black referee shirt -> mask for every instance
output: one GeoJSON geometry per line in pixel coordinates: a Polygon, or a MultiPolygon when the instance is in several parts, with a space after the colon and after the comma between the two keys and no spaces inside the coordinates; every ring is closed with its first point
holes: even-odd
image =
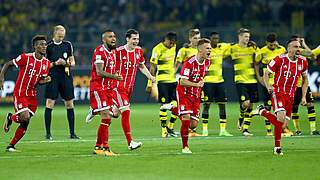
{"type": "MultiPolygon", "coordinates": [[[[71,42],[67,41],[63,41],[59,43],[56,43],[52,40],[50,40],[47,44],[47,48],[46,53],[47,59],[48,59],[52,62],[54,62],[61,58],[65,60],[66,60],[71,56],[73,56],[73,48],[71,42]]],[[[52,68],[50,70],[51,73],[65,73],[65,69],[64,66],[60,65],[52,68]]]]}

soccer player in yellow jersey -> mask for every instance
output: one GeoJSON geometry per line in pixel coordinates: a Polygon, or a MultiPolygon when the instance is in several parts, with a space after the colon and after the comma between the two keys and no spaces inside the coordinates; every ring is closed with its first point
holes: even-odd
{"type": "Polygon", "coordinates": [[[234,78],[236,85],[238,93],[240,106],[240,111],[239,124],[241,128],[242,134],[245,136],[252,136],[248,129],[250,127],[252,116],[251,111],[252,113],[252,107],[253,103],[258,101],[258,95],[257,80],[255,75],[254,64],[255,55],[258,49],[254,42],[249,42],[250,38],[250,31],[244,28],[240,28],[238,32],[238,44],[232,44],[226,52],[226,56],[230,55],[234,65],[234,78]]]}
{"type": "Polygon", "coordinates": [[[190,29],[188,35],[189,39],[189,43],[185,44],[184,47],[180,48],[178,52],[175,64],[175,70],[177,71],[180,67],[183,62],[190,57],[197,54],[198,50],[197,51],[197,46],[198,42],[201,37],[200,30],[198,29],[190,29]]]}
{"type": "Polygon", "coordinates": [[[225,89],[224,85],[224,81],[222,73],[222,67],[223,59],[224,55],[230,44],[226,43],[219,43],[220,38],[218,32],[212,32],[210,35],[211,44],[212,48],[210,60],[211,62],[209,68],[209,70],[204,79],[204,83],[203,90],[201,96],[201,101],[203,102],[202,121],[202,136],[208,136],[208,124],[210,104],[213,102],[217,103],[219,108],[220,126],[220,131],[219,136],[234,136],[226,130],[226,125],[227,121],[226,116],[226,110],[225,105],[227,100],[224,89],[225,89]]]}
{"type": "Polygon", "coordinates": [[[312,50],[312,54],[314,57],[315,60],[316,58],[316,57],[320,55],[320,44],[318,47],[312,50]]]}
{"type": "MultiPolygon", "coordinates": [[[[268,33],[266,39],[266,45],[259,50],[256,55],[255,62],[255,70],[257,78],[259,82],[263,87],[264,85],[263,80],[261,75],[265,71],[267,70],[267,64],[277,56],[281,54],[284,54],[286,51],[285,47],[282,46],[278,44],[277,38],[277,34],[272,32],[273,33],[268,33]],[[260,66],[261,68],[262,66],[262,73],[261,72],[260,66]]],[[[269,112],[271,109],[272,104],[270,95],[267,90],[264,86],[263,91],[263,96],[264,106],[269,112]]],[[[267,131],[267,136],[273,136],[272,131],[271,125],[268,119],[265,119],[265,124],[267,131]]],[[[274,80],[273,76],[269,79],[269,83],[272,85],[274,80]]]]}
{"type": "MultiPolygon", "coordinates": [[[[176,48],[177,34],[174,32],[168,32],[164,38],[164,40],[155,46],[152,51],[152,55],[150,61],[150,73],[157,78],[156,79],[158,90],[158,99],[161,104],[159,113],[162,130],[161,137],[176,137],[179,135],[173,131],[174,125],[178,115],[178,109],[173,107],[177,107],[176,98],[176,81],[174,63],[175,58],[176,54],[176,48]],[[167,111],[171,109],[171,117],[170,121],[167,126],[167,111]]],[[[149,90],[151,87],[151,82],[148,82],[149,90]]]]}
{"type": "MultiPolygon", "coordinates": [[[[295,135],[300,136],[298,135],[302,135],[302,132],[300,127],[298,110],[302,97],[302,80],[300,77],[297,84],[297,88],[295,94],[294,103],[292,109],[292,119],[294,124],[295,130],[295,135]]],[[[310,87],[308,87],[306,96],[307,104],[306,103],[308,113],[308,117],[310,128],[310,134],[313,135],[320,135],[320,132],[317,130],[316,125],[316,113],[314,104],[314,100],[310,87]]],[[[295,35],[291,37],[293,38],[297,38],[300,42],[303,48],[301,53],[304,56],[313,58],[314,55],[316,55],[315,51],[310,49],[305,42],[304,38],[301,37],[297,35],[295,35]]]]}

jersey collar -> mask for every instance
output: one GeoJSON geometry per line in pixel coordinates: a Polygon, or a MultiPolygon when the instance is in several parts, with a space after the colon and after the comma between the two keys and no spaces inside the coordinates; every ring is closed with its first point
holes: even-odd
{"type": "Polygon", "coordinates": [[[54,39],[52,39],[54,44],[56,45],[60,45],[62,42],[63,41],[57,42],[55,42],[54,39]]]}

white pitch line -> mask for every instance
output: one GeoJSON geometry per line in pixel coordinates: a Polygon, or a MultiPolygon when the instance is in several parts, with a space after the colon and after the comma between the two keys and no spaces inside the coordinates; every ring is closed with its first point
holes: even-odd
{"type": "MultiPolygon", "coordinates": [[[[97,140],[95,139],[82,139],[76,140],[66,139],[62,140],[64,139],[60,140],[51,140],[53,141],[43,140],[38,141],[32,140],[28,140],[19,142],[19,143],[24,144],[29,144],[48,143],[75,143],[90,142],[94,142],[97,140]]],[[[190,139],[196,140],[197,139],[201,140],[216,139],[240,139],[245,140],[250,138],[269,139],[274,138],[272,137],[261,136],[249,137],[240,136],[228,137],[210,136],[208,137],[191,137],[190,139]]],[[[166,138],[156,137],[153,137],[149,138],[138,138],[135,140],[142,141],[159,141],[174,140],[178,140],[182,138],[178,137],[180,138],[166,138]]],[[[320,136],[295,136],[291,137],[284,137],[285,139],[290,138],[320,138],[320,136]]],[[[114,142],[114,141],[118,142],[121,141],[125,141],[125,138],[116,138],[114,139],[109,139],[110,142],[114,142]]]]}
{"type": "MultiPolygon", "coordinates": [[[[128,153],[121,154],[118,156],[109,157],[97,155],[89,154],[84,154],[56,155],[40,155],[20,156],[0,156],[0,159],[12,159],[33,158],[65,158],[86,157],[91,157],[112,158],[116,158],[129,156],[133,156],[141,158],[168,155],[172,155],[177,156],[181,155],[186,156],[196,156],[211,155],[232,154],[241,154],[262,153],[266,153],[270,154],[271,157],[272,155],[272,151],[262,150],[249,150],[245,151],[214,151],[206,152],[202,151],[198,152],[194,152],[194,153],[189,155],[183,154],[179,152],[156,153],[147,154],[145,152],[144,154],[128,153]]],[[[290,152],[319,152],[320,150],[318,149],[310,150],[302,149],[300,150],[287,150],[286,153],[290,154],[290,152]]],[[[13,153],[15,154],[19,154],[19,152],[17,153],[13,153]]],[[[286,156],[286,155],[287,154],[283,155],[286,156]]]]}

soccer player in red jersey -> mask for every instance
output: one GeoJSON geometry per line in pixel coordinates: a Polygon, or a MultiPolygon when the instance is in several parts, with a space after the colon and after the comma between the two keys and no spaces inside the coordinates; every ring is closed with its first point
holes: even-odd
{"type": "Polygon", "coordinates": [[[182,153],[190,154],[193,152],[189,149],[188,142],[188,135],[189,127],[193,128],[197,126],[199,120],[200,108],[200,96],[201,90],[204,84],[204,77],[207,72],[210,65],[211,43],[209,39],[204,38],[199,40],[197,47],[198,50],[197,54],[187,59],[184,63],[180,72],[180,76],[176,90],[177,94],[177,98],[180,120],[181,118],[181,127],[180,131],[182,139],[182,153]]]}
{"type": "Polygon", "coordinates": [[[111,123],[111,119],[109,114],[109,110],[112,104],[112,92],[114,80],[122,80],[122,76],[117,73],[115,67],[116,63],[115,56],[116,41],[116,37],[115,33],[111,30],[107,30],[103,33],[102,38],[103,44],[96,47],[92,59],[92,68],[90,84],[90,105],[92,109],[93,113],[99,113],[101,117],[101,122],[98,131],[96,144],[94,150],[94,154],[110,156],[117,155],[111,151],[109,145],[108,146],[109,131],[108,129],[111,123]]]}
{"type": "Polygon", "coordinates": [[[144,64],[145,63],[144,54],[142,48],[138,46],[139,42],[139,32],[133,29],[129,29],[126,33],[125,37],[127,42],[126,44],[117,48],[116,53],[116,70],[119,72],[123,79],[122,81],[118,81],[115,83],[114,94],[114,99],[116,107],[120,110],[122,118],[122,127],[128,143],[128,148],[131,150],[139,148],[143,144],[140,142],[136,142],[132,140],[131,134],[130,121],[129,123],[130,117],[130,100],[132,93],[137,70],[138,69],[149,79],[153,82],[155,82],[155,77],[150,74],[150,73],[144,64]]]}
{"type": "Polygon", "coordinates": [[[302,76],[302,104],[306,106],[306,94],[308,86],[308,76],[307,78],[308,64],[307,59],[300,55],[301,51],[301,47],[300,42],[296,39],[290,39],[287,44],[287,49],[288,53],[278,56],[268,63],[267,67],[267,71],[264,72],[263,80],[268,91],[271,95],[272,101],[272,106],[274,110],[275,115],[266,110],[263,105],[259,105],[257,109],[260,115],[264,116],[266,118],[275,126],[274,133],[275,142],[274,153],[276,155],[283,155],[280,144],[281,137],[282,127],[286,127],[291,116],[292,107],[294,100],[294,95],[296,90],[297,84],[298,79],[302,76]],[[273,73],[275,74],[274,79],[274,84],[272,87],[269,83],[269,76],[273,73]]]}
{"type": "Polygon", "coordinates": [[[13,66],[19,68],[19,73],[16,82],[13,95],[14,95],[14,106],[15,114],[8,113],[8,114],[3,126],[5,132],[8,132],[13,121],[20,124],[20,125],[16,130],[15,134],[10,143],[5,150],[8,152],[15,152],[17,151],[15,147],[16,143],[23,137],[27,129],[29,122],[30,118],[35,114],[38,104],[36,97],[37,92],[36,88],[38,84],[43,84],[51,81],[51,79],[48,75],[49,69],[55,65],[64,65],[66,62],[63,60],[59,60],[53,63],[46,59],[45,56],[47,46],[46,41],[46,37],[42,35],[36,35],[32,40],[32,44],[36,52],[30,53],[24,53],[20,55],[16,58],[6,63],[3,67],[0,74],[0,88],[3,88],[4,77],[9,68],[13,66]]]}

